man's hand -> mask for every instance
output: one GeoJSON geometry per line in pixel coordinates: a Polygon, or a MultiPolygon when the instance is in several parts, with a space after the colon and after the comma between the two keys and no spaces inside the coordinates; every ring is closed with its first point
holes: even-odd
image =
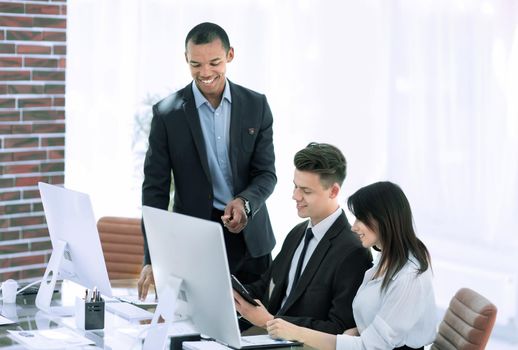
{"type": "Polygon", "coordinates": [[[224,225],[230,232],[234,233],[238,233],[242,231],[248,222],[248,218],[245,211],[243,200],[239,198],[235,198],[235,199],[228,203],[224,210],[224,214],[221,218],[224,225]]]}
{"type": "Polygon", "coordinates": [[[256,326],[264,328],[266,327],[266,322],[275,318],[267,310],[259,300],[255,299],[261,306],[254,306],[248,302],[243,298],[235,291],[233,291],[235,306],[236,304],[236,310],[246,319],[251,323],[256,326]]]}
{"type": "Polygon", "coordinates": [[[137,284],[138,290],[138,296],[141,301],[145,300],[147,296],[150,285],[154,285],[154,278],[152,268],[152,266],[148,264],[143,267],[137,284]]]}

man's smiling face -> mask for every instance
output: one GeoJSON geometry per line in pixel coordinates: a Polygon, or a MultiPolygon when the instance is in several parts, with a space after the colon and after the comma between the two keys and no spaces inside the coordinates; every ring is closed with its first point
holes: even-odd
{"type": "Polygon", "coordinates": [[[191,41],[188,42],[187,49],[185,53],[186,60],[190,67],[191,74],[198,88],[207,99],[211,102],[220,98],[225,88],[225,84],[226,64],[232,61],[234,54],[233,47],[226,51],[220,39],[218,38],[209,43],[196,45],[191,41]]]}

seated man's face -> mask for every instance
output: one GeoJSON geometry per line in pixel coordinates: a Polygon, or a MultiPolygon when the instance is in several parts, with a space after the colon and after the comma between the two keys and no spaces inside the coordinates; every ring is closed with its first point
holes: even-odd
{"type": "Polygon", "coordinates": [[[315,225],[334,212],[338,207],[336,198],[339,191],[339,187],[336,183],[327,188],[321,183],[319,174],[314,173],[307,171],[301,171],[296,169],[294,175],[294,188],[292,197],[296,202],[296,206],[299,217],[304,218],[310,218],[313,225],[315,225]]]}

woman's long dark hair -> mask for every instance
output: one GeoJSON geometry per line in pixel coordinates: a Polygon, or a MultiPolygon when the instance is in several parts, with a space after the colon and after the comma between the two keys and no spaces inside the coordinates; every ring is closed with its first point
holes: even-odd
{"type": "Polygon", "coordinates": [[[360,189],[350,196],[347,203],[350,211],[361,221],[372,230],[378,233],[382,247],[379,268],[375,274],[375,278],[384,274],[381,290],[386,289],[394,276],[401,270],[408,260],[410,253],[419,261],[419,274],[427,270],[431,264],[430,255],[425,245],[416,236],[413,225],[412,213],[408,200],[399,186],[390,182],[377,182],[360,189]]]}

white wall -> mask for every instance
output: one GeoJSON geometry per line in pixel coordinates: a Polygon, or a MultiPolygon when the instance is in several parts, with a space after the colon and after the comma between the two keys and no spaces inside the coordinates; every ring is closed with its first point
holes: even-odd
{"type": "Polygon", "coordinates": [[[148,95],[163,96],[191,81],[183,56],[184,37],[190,28],[201,21],[213,21],[223,26],[229,34],[236,56],[227,73],[231,80],[266,94],[274,114],[274,137],[279,182],[268,203],[279,243],[298,220],[291,196],[294,153],[310,141],[329,142],[341,147],[348,160],[348,176],[344,185],[342,203],[357,188],[375,181],[388,179],[400,184],[407,194],[414,210],[417,231],[431,250],[435,269],[438,304],[444,308],[455,291],[462,286],[471,287],[483,293],[500,307],[497,335],[517,340],[518,306],[518,265],[512,253],[518,246],[518,5],[514,0],[476,1],[447,0],[433,1],[341,1],[322,0],[280,1],[225,0],[214,3],[198,0],[173,1],[147,0],[105,1],[80,0],[69,3],[68,14],[66,186],[91,194],[97,216],[108,215],[140,216],[140,161],[132,147],[135,115],[148,95]]]}

